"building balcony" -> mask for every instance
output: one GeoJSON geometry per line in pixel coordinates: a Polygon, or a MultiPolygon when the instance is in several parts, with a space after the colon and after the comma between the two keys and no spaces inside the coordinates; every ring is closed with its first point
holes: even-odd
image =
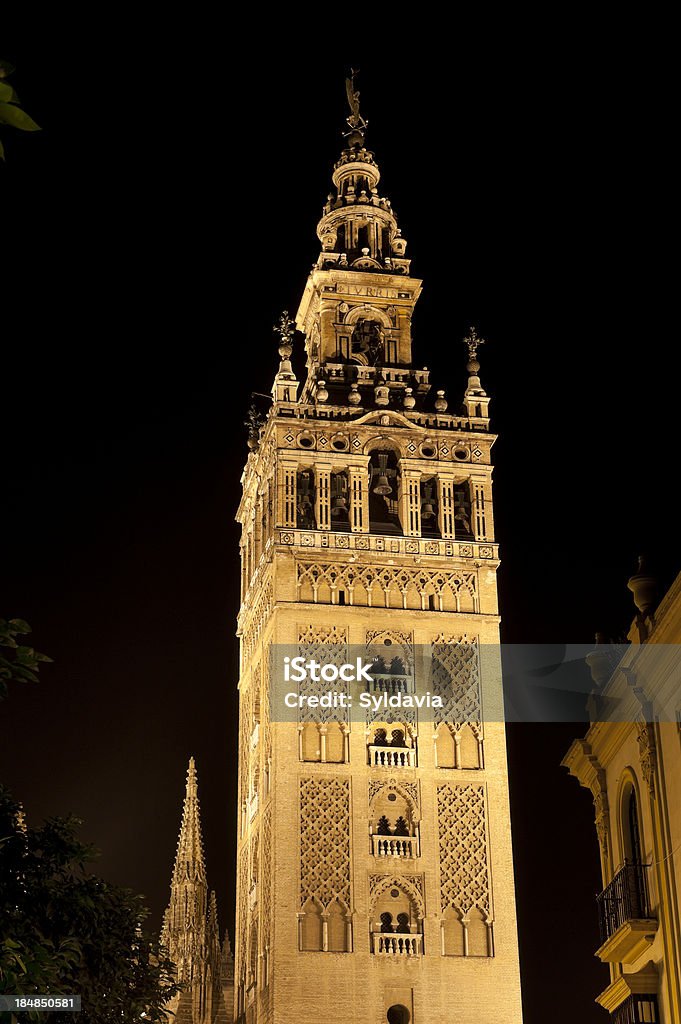
{"type": "Polygon", "coordinates": [[[372,951],[375,955],[414,957],[422,954],[422,942],[423,936],[419,933],[415,934],[405,933],[392,933],[372,932],[372,951]]]}
{"type": "MultiPolygon", "coordinates": [[[[385,553],[390,556],[400,555],[417,556],[437,556],[443,559],[497,559],[498,545],[494,541],[464,537],[448,538],[426,537],[407,537],[400,535],[378,535],[374,533],[357,533],[334,530],[328,531],[302,529],[298,527],[278,528],[275,534],[275,543],[286,546],[305,547],[324,553],[336,549],[385,553]]],[[[332,604],[339,604],[338,593],[336,589],[331,599],[332,604]]],[[[355,600],[348,595],[348,603],[353,604],[355,600]]],[[[256,581],[255,575],[250,586],[256,581]]]]}
{"type": "Polygon", "coordinates": [[[371,838],[372,840],[372,855],[379,857],[388,857],[415,858],[419,856],[418,837],[373,834],[371,838]]]}
{"type": "Polygon", "coordinates": [[[657,1024],[661,1021],[656,995],[634,994],[625,1000],[612,1014],[611,1018],[612,1024],[657,1024]]]}
{"type": "Polygon", "coordinates": [[[381,673],[371,672],[372,677],[372,681],[369,685],[369,691],[377,694],[386,693],[390,695],[399,695],[409,693],[413,691],[413,680],[411,675],[405,674],[381,673]]]}
{"type": "Polygon", "coordinates": [[[369,745],[369,762],[372,767],[399,768],[414,768],[416,765],[416,752],[414,748],[404,747],[369,745]]]}
{"type": "Polygon", "coordinates": [[[658,924],[650,909],[645,866],[640,864],[626,863],[598,897],[601,944],[596,954],[602,962],[629,964],[634,963],[653,941],[658,924]]]}

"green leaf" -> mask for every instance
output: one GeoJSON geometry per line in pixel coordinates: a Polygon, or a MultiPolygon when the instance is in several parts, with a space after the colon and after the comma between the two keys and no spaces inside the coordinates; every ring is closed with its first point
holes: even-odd
{"type": "Polygon", "coordinates": [[[0,102],[0,123],[4,123],[19,129],[27,131],[33,131],[40,130],[40,126],[27,114],[16,105],[4,102],[0,102]]]}
{"type": "Polygon", "coordinates": [[[13,618],[9,620],[9,625],[13,628],[13,632],[24,634],[30,633],[32,631],[30,625],[25,620],[18,618],[13,618]]]}
{"type": "Polygon", "coordinates": [[[0,102],[17,102],[17,97],[15,91],[12,86],[0,79],[0,102]]]}

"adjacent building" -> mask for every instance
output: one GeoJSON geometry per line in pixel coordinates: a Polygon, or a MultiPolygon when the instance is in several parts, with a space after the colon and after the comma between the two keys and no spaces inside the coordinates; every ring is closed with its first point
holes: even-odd
{"type": "Polygon", "coordinates": [[[641,563],[638,573],[628,582],[638,610],[628,635],[630,644],[614,665],[609,644],[598,646],[588,658],[596,688],[592,700],[592,723],[584,738],[575,740],[562,763],[593,795],[604,888],[597,901],[600,923],[600,942],[595,954],[610,967],[610,984],[596,999],[616,1024],[679,1024],[681,1011],[681,646],[681,574],[658,605],[655,599],[655,581],[641,563]]]}

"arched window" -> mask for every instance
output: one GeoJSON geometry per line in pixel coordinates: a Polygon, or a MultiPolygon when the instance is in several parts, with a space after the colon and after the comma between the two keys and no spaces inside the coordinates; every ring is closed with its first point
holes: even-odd
{"type": "Polygon", "coordinates": [[[401,788],[392,784],[387,784],[375,793],[371,801],[370,808],[371,849],[374,856],[381,857],[390,857],[411,858],[419,856],[418,827],[418,811],[415,804],[401,788]]]}
{"type": "Polygon", "coordinates": [[[380,916],[380,929],[381,933],[393,933],[394,929],[393,924],[393,915],[389,912],[383,912],[380,916]]]}
{"type": "Polygon", "coordinates": [[[316,525],[314,508],[315,494],[313,473],[309,470],[302,470],[297,475],[296,506],[296,524],[299,529],[315,529],[316,525]]]}
{"type": "Polygon", "coordinates": [[[345,532],[350,531],[348,504],[348,479],[347,470],[331,474],[331,526],[334,531],[345,532]]]}
{"type": "Polygon", "coordinates": [[[344,910],[339,901],[335,900],[330,906],[328,910],[328,920],[327,924],[328,940],[328,950],[331,952],[347,952],[347,939],[346,918],[344,910]]]}
{"type": "Polygon", "coordinates": [[[473,537],[473,528],[470,489],[468,483],[455,486],[454,495],[454,530],[456,538],[460,538],[469,539],[473,537]]]}
{"type": "Polygon", "coordinates": [[[359,318],[354,328],[351,341],[351,355],[355,356],[361,356],[367,365],[376,365],[383,361],[385,352],[385,342],[383,329],[379,321],[366,318],[359,318]]]}
{"type": "Polygon", "coordinates": [[[644,918],[649,915],[645,865],[644,847],[637,790],[633,780],[629,780],[624,787],[620,812],[620,820],[622,836],[622,845],[625,865],[624,870],[627,908],[627,913],[634,918],[644,918]]]}
{"type": "Polygon", "coordinates": [[[641,832],[636,791],[633,784],[629,784],[624,794],[623,820],[624,830],[624,849],[626,861],[638,865],[642,864],[644,859],[642,847],[641,832]]]}
{"type": "Polygon", "coordinates": [[[369,487],[369,508],[370,532],[382,534],[402,534],[402,527],[399,516],[399,503],[398,499],[399,477],[396,454],[390,450],[371,452],[369,463],[370,482],[369,487]]]}
{"type": "Polygon", "coordinates": [[[410,1024],[411,1018],[410,1011],[403,1004],[395,1004],[388,1009],[386,1020],[387,1019],[388,1024],[410,1024]]]}
{"type": "Polygon", "coordinates": [[[321,951],[323,948],[321,908],[314,898],[310,898],[305,904],[303,908],[301,930],[301,947],[302,951],[321,951]]]}
{"type": "Polygon", "coordinates": [[[422,480],[420,485],[421,495],[421,530],[422,536],[440,537],[441,533],[438,520],[437,483],[435,478],[422,480]]]}
{"type": "Polygon", "coordinates": [[[357,248],[361,251],[365,248],[370,248],[369,233],[368,225],[362,223],[357,230],[357,248]]]}

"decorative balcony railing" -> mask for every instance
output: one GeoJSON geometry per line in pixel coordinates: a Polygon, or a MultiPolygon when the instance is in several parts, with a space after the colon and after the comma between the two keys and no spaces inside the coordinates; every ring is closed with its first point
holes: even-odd
{"type": "Polygon", "coordinates": [[[648,920],[652,917],[650,910],[646,878],[646,866],[641,864],[625,862],[625,864],[597,898],[601,939],[602,944],[606,943],[621,927],[631,921],[648,920]]]}
{"type": "Polygon", "coordinates": [[[372,852],[374,856],[386,857],[415,858],[419,856],[418,837],[373,834],[372,837],[372,852]]]}
{"type": "Polygon", "coordinates": [[[372,952],[377,955],[399,956],[412,957],[421,955],[422,949],[422,934],[372,932],[372,952]]]}
{"type": "MultiPolygon", "coordinates": [[[[382,535],[331,531],[305,530],[291,527],[276,529],[275,542],[286,546],[307,547],[326,553],[328,549],[336,549],[383,552],[393,555],[439,556],[443,558],[482,559],[493,559],[497,557],[497,542],[461,537],[453,538],[407,537],[396,535],[382,535]]],[[[331,603],[337,603],[337,596],[333,596],[331,603]]],[[[428,610],[426,601],[423,607],[428,610]]]]}
{"type": "Polygon", "coordinates": [[[412,768],[416,766],[416,753],[415,749],[407,747],[369,745],[369,764],[374,767],[399,768],[412,768]]]}
{"type": "Polygon", "coordinates": [[[391,695],[405,694],[412,689],[412,676],[404,674],[380,673],[375,673],[370,671],[372,681],[369,688],[371,692],[378,693],[387,693],[391,695]]]}
{"type": "Polygon", "coordinates": [[[611,1018],[613,1024],[658,1024],[661,1020],[656,996],[651,994],[632,994],[612,1013],[611,1018]]]}

